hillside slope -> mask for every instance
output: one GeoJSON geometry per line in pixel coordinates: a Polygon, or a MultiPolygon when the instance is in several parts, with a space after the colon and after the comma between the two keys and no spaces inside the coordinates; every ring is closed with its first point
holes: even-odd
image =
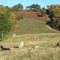
{"type": "Polygon", "coordinates": [[[23,16],[36,19],[47,22],[48,21],[49,21],[48,17],[47,16],[41,17],[38,16],[38,14],[41,14],[40,11],[36,12],[32,11],[28,10],[30,11],[26,10],[21,10],[23,11],[19,11],[18,14],[21,15],[25,15],[23,16]]]}
{"type": "Polygon", "coordinates": [[[45,22],[38,20],[30,18],[25,18],[19,21],[17,21],[17,22],[13,27],[11,31],[11,33],[22,34],[34,34],[47,33],[57,33],[58,31],[51,29],[48,28],[46,22],[45,22]]]}

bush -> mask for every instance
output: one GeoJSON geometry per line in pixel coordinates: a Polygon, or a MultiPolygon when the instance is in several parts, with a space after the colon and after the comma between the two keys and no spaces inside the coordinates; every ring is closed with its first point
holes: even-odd
{"type": "Polygon", "coordinates": [[[23,19],[23,16],[19,16],[18,15],[17,20],[19,20],[23,19]]]}
{"type": "Polygon", "coordinates": [[[46,14],[46,10],[41,10],[41,16],[45,16],[46,14]]]}

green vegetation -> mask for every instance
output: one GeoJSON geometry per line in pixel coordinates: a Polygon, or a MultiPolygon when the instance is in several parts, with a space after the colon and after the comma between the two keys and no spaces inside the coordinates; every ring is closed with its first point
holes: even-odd
{"type": "Polygon", "coordinates": [[[49,16],[51,20],[51,23],[49,23],[53,25],[51,26],[55,29],[56,29],[60,31],[60,5],[51,5],[48,10],[49,12],[49,16]]]}
{"type": "Polygon", "coordinates": [[[36,4],[32,4],[32,5],[26,7],[27,9],[34,10],[40,10],[40,5],[36,4]]]}
{"type": "Polygon", "coordinates": [[[23,6],[20,4],[18,4],[12,7],[13,12],[14,11],[18,11],[23,9],[23,6]]]}
{"type": "Polygon", "coordinates": [[[44,9],[41,10],[41,15],[42,17],[46,15],[46,10],[44,9]]]}
{"type": "Polygon", "coordinates": [[[9,21],[5,15],[0,13],[0,38],[3,38],[4,37],[4,33],[5,35],[8,31],[9,32],[11,25],[10,27],[10,22],[9,21]]]}
{"type": "Polygon", "coordinates": [[[17,16],[17,12],[13,11],[7,6],[0,5],[0,38],[4,35],[5,37],[5,33],[6,34],[10,31],[12,24],[16,23],[18,15],[17,16]]]}
{"type": "Polygon", "coordinates": [[[9,12],[10,14],[9,19],[11,24],[12,24],[16,23],[18,15],[17,14],[15,11],[11,11],[9,12]]]}
{"type": "Polygon", "coordinates": [[[29,18],[25,18],[21,20],[16,22],[16,23],[13,28],[12,27],[11,33],[22,34],[34,34],[47,33],[54,33],[59,31],[49,29],[46,24],[45,22],[38,20],[29,18]]]}

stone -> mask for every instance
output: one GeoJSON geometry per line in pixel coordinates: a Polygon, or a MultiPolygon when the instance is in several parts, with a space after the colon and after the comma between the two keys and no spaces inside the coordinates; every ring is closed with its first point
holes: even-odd
{"type": "Polygon", "coordinates": [[[13,37],[17,36],[15,35],[17,34],[13,34],[13,37]]]}
{"type": "Polygon", "coordinates": [[[39,45],[36,45],[35,48],[39,48],[39,45]]]}

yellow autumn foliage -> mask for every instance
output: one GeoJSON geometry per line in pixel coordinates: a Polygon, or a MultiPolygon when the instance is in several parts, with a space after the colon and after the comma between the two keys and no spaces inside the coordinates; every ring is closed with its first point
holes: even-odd
{"type": "Polygon", "coordinates": [[[5,7],[1,8],[0,7],[0,11],[3,15],[4,14],[8,12],[8,9],[5,7]]]}
{"type": "Polygon", "coordinates": [[[16,22],[17,14],[16,13],[11,11],[10,14],[10,18],[9,19],[12,25],[13,24],[16,22]]]}

